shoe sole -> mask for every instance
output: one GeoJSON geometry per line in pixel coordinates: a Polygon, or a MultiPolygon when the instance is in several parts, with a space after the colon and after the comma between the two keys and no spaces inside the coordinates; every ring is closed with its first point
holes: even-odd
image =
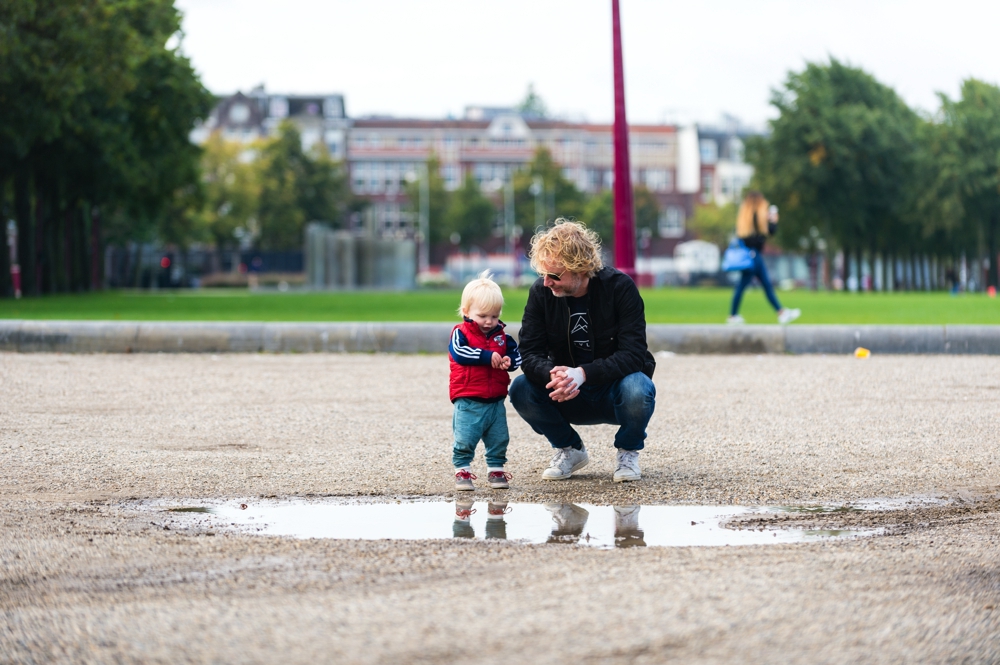
{"type": "Polygon", "coordinates": [[[460,486],[456,485],[456,491],[474,491],[476,487],[472,486],[460,486]]]}
{"type": "Polygon", "coordinates": [[[637,481],[641,479],[641,474],[634,476],[630,476],[624,477],[626,476],[619,477],[613,476],[613,482],[628,482],[637,481]]]}
{"type": "Polygon", "coordinates": [[[493,489],[509,489],[509,484],[505,483],[501,484],[497,484],[491,483],[490,486],[493,489]]]}
{"type": "Polygon", "coordinates": [[[554,477],[546,477],[545,472],[543,472],[542,480],[563,480],[571,478],[574,473],[580,469],[581,469],[589,464],[589,458],[582,461],[584,462],[578,464],[571,468],[570,473],[564,476],[554,477]]]}

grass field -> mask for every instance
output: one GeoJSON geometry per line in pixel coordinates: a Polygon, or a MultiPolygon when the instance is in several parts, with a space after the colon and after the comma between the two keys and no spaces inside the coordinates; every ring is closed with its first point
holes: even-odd
{"type": "MultiPolygon", "coordinates": [[[[278,293],[220,289],[210,290],[157,292],[113,291],[82,295],[63,295],[0,301],[0,318],[103,320],[337,321],[454,321],[461,293],[456,290],[428,290],[402,292],[278,293]]],[[[800,323],[901,324],[1000,324],[1000,301],[981,294],[953,296],[946,293],[861,294],[800,291],[778,293],[784,305],[803,309],[800,323]]],[[[731,294],[730,289],[663,289],[644,289],[647,319],[651,323],[723,323],[727,315],[731,294]]],[[[741,312],[749,323],[775,323],[775,317],[759,289],[747,291],[741,312]]],[[[520,321],[527,294],[525,289],[505,290],[504,321],[520,321]]]]}

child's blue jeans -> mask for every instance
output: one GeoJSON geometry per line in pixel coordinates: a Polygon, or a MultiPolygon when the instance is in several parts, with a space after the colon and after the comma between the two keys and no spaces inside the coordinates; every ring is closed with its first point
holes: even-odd
{"type": "Polygon", "coordinates": [[[487,466],[493,468],[503,467],[507,461],[506,454],[509,438],[506,416],[505,400],[489,403],[484,403],[465,398],[459,398],[454,401],[453,424],[454,439],[453,454],[453,463],[455,468],[465,467],[470,465],[474,457],[476,446],[481,439],[484,443],[487,466]]]}

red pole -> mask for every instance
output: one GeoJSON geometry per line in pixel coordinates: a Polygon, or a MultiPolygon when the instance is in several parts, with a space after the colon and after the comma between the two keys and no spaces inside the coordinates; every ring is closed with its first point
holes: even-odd
{"type": "Polygon", "coordinates": [[[614,258],[616,267],[635,279],[635,240],[633,203],[630,170],[628,128],[626,117],[619,4],[618,0],[612,0],[613,22],[614,87],[615,108],[614,129],[614,258]]]}

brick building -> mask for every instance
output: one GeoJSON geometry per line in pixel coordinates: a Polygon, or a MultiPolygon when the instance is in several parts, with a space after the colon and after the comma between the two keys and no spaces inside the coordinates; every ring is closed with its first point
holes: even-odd
{"type": "MultiPolygon", "coordinates": [[[[437,156],[446,188],[456,189],[471,176],[488,195],[500,198],[499,188],[518,170],[530,162],[538,148],[546,147],[567,178],[583,192],[594,194],[613,186],[612,125],[551,119],[521,113],[509,108],[469,106],[461,119],[410,119],[390,117],[348,118],[341,94],[309,95],[272,94],[262,88],[221,98],[209,118],[192,132],[192,140],[202,143],[213,131],[221,131],[227,139],[248,142],[271,135],[284,119],[297,124],[306,150],[321,142],[333,158],[345,161],[353,192],[372,201],[370,222],[381,235],[401,237],[414,235],[417,220],[406,194],[407,181],[416,177],[431,152],[437,156]]],[[[661,211],[657,234],[643,245],[650,255],[672,255],[675,244],[688,236],[685,224],[698,203],[725,203],[736,198],[749,182],[753,169],[743,161],[743,139],[751,133],[730,121],[724,129],[635,124],[630,126],[630,154],[633,185],[645,185],[656,196],[661,211]]],[[[525,227],[533,222],[516,221],[525,227]]]]}

